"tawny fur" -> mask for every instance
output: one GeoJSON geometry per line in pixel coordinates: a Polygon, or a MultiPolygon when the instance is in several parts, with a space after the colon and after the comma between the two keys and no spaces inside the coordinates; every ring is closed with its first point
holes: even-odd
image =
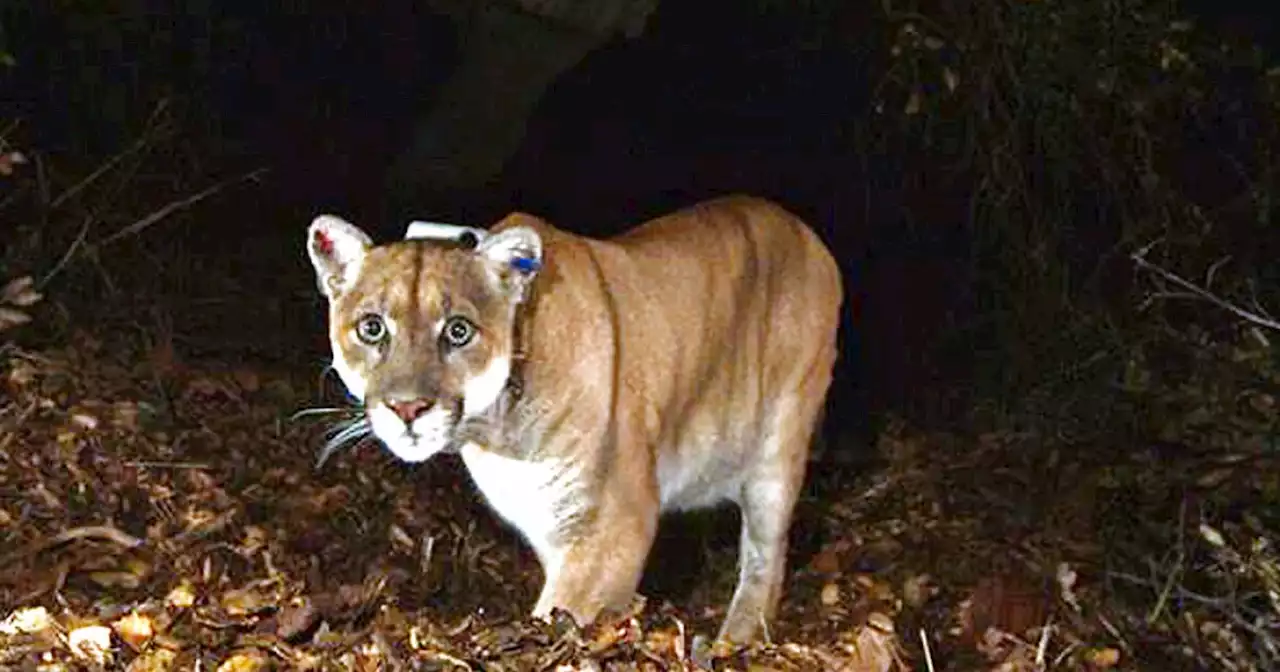
{"type": "Polygon", "coordinates": [[[365,234],[335,218],[318,218],[311,228],[310,252],[329,303],[334,364],[352,393],[364,400],[379,438],[404,460],[424,460],[448,445],[456,447],[491,507],[521,532],[540,558],[546,581],[532,613],[544,617],[559,606],[585,624],[608,607],[623,607],[634,596],[662,511],[701,508],[732,500],[742,511],[739,581],[719,636],[742,644],[755,638],[773,615],[781,593],[792,510],[803,482],[808,450],[832,376],[842,292],[838,266],[820,240],[796,217],[766,200],[739,196],[711,200],[642,225],[622,236],[603,241],[572,235],[528,214],[512,213],[488,232],[496,248],[469,250],[414,240],[373,247],[365,234]],[[452,314],[462,314],[478,327],[475,339],[460,349],[443,345],[441,329],[452,314]],[[376,348],[362,343],[355,333],[362,314],[385,315],[390,336],[376,348]],[[421,399],[433,409],[406,425],[389,408],[421,399]],[[504,264],[517,253],[536,255],[542,270],[522,275],[504,264]],[[497,393],[510,370],[518,372],[523,394],[497,393]],[[508,367],[519,347],[527,356],[508,367]]]}

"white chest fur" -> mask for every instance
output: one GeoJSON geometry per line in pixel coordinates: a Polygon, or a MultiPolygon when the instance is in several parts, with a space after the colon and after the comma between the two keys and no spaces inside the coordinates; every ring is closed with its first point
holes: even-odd
{"type": "Polygon", "coordinates": [[[461,448],[460,453],[470,475],[490,506],[503,518],[520,532],[533,548],[545,568],[559,564],[557,539],[563,527],[579,510],[575,503],[579,471],[570,466],[555,462],[534,462],[512,458],[485,450],[469,442],[461,448]]]}

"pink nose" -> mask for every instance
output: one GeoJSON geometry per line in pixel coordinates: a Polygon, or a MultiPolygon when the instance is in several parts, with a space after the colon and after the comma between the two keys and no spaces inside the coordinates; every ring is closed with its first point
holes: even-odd
{"type": "Polygon", "coordinates": [[[399,417],[407,424],[410,424],[429,410],[433,404],[430,400],[420,398],[406,401],[387,401],[386,405],[399,417]]]}

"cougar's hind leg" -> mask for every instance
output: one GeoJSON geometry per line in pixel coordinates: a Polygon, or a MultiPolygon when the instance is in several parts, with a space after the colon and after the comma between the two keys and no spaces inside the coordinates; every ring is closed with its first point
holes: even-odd
{"type": "MultiPolygon", "coordinates": [[[[741,521],[738,582],[727,615],[717,637],[744,645],[761,636],[776,611],[786,571],[788,536],[796,501],[803,486],[810,442],[823,406],[822,394],[795,394],[776,403],[759,448],[761,452],[757,466],[747,478],[739,498],[741,521]]],[[[822,385],[822,381],[810,381],[809,392],[822,385]]]]}

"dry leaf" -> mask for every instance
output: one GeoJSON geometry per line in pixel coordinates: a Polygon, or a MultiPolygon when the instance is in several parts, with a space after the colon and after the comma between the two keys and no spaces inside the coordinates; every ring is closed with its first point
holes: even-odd
{"type": "Polygon", "coordinates": [[[76,426],[88,430],[95,430],[99,425],[99,421],[97,417],[86,413],[75,413],[70,418],[71,423],[76,426]]]}
{"type": "Polygon", "coordinates": [[[244,391],[251,394],[257,392],[261,387],[261,381],[259,376],[255,371],[245,368],[241,368],[236,370],[231,374],[237,385],[244,391]]]}
{"type": "Polygon", "coordinates": [[[304,597],[298,599],[284,608],[277,621],[276,634],[282,639],[288,641],[309,630],[319,619],[321,615],[318,609],[312,600],[304,597]]]}
{"type": "Polygon", "coordinates": [[[254,672],[266,668],[268,662],[266,658],[261,652],[254,650],[234,654],[218,666],[217,672],[254,672]]]}
{"type": "Polygon", "coordinates": [[[74,629],[68,635],[68,646],[76,656],[91,660],[100,665],[104,665],[111,651],[111,629],[101,625],[91,625],[74,629]]]}
{"type": "Polygon", "coordinates": [[[680,632],[674,629],[659,629],[645,633],[644,648],[662,655],[676,655],[682,658],[684,651],[683,638],[680,632]]]}
{"type": "Polygon", "coordinates": [[[1274,396],[1266,393],[1257,393],[1250,395],[1248,400],[1250,405],[1256,410],[1264,415],[1269,419],[1274,417],[1277,409],[1277,404],[1274,396]]]}
{"type": "Polygon", "coordinates": [[[840,600],[840,590],[838,585],[834,583],[829,583],[823,586],[820,596],[820,600],[823,605],[829,607],[838,604],[840,600]]]}
{"type": "Polygon", "coordinates": [[[134,659],[127,668],[127,672],[166,672],[172,669],[178,655],[175,651],[163,648],[156,648],[141,655],[134,659]]]}
{"type": "Polygon", "coordinates": [[[900,644],[897,638],[892,619],[883,613],[874,612],[868,616],[867,623],[854,631],[853,641],[845,647],[846,653],[850,656],[842,670],[855,671],[871,671],[888,672],[895,669],[903,669],[900,644]]]}
{"type": "Polygon", "coordinates": [[[1088,663],[1096,669],[1107,669],[1112,668],[1118,665],[1120,661],[1120,652],[1114,648],[1106,648],[1090,651],[1088,655],[1088,663]]]}
{"type": "Polygon", "coordinates": [[[189,608],[194,605],[196,598],[194,590],[190,583],[185,580],[170,591],[166,597],[166,602],[170,607],[180,609],[189,608]]]}
{"type": "Polygon", "coordinates": [[[52,620],[47,610],[43,607],[19,608],[10,614],[4,621],[0,621],[0,634],[12,635],[37,633],[50,627],[52,620]]]}
{"type": "Polygon", "coordinates": [[[810,567],[813,571],[824,574],[836,574],[840,572],[842,567],[842,558],[849,549],[850,545],[847,541],[842,540],[827,545],[814,555],[810,562],[810,567]]]}
{"type": "Polygon", "coordinates": [[[996,574],[980,580],[971,595],[966,608],[961,611],[960,618],[971,640],[977,642],[992,628],[1003,632],[1020,635],[1032,628],[1043,624],[1050,608],[1050,595],[1043,585],[1028,578],[1017,574],[996,574]]]}
{"type": "Polygon", "coordinates": [[[35,304],[42,300],[43,295],[34,289],[34,281],[31,276],[24,276],[10,281],[0,291],[0,303],[21,307],[27,307],[35,304]]]}
{"type": "Polygon", "coordinates": [[[950,92],[954,93],[959,84],[959,76],[952,70],[948,67],[944,67],[943,74],[944,82],[950,92]]]}
{"type": "Polygon", "coordinates": [[[272,606],[269,599],[257,591],[250,589],[239,589],[230,591],[221,597],[221,605],[228,615],[235,617],[241,617],[258,613],[272,606]]]}
{"type": "Polygon", "coordinates": [[[1225,546],[1225,540],[1221,533],[1216,529],[1205,523],[1201,523],[1199,529],[1201,536],[1212,545],[1220,548],[1225,546]]]}
{"type": "Polygon", "coordinates": [[[913,608],[920,608],[938,591],[932,584],[932,577],[927,574],[920,574],[909,578],[904,581],[902,591],[902,596],[905,603],[913,608]]]}
{"type": "Polygon", "coordinates": [[[126,401],[117,402],[113,405],[111,421],[112,425],[120,429],[132,432],[138,431],[140,427],[139,421],[141,413],[141,409],[136,402],[126,401]]]}
{"type": "Polygon", "coordinates": [[[132,571],[124,570],[116,570],[114,571],[103,571],[89,572],[88,577],[95,583],[104,587],[113,588],[136,589],[142,584],[142,577],[132,571]]]}
{"type": "Polygon", "coordinates": [[[1219,487],[1232,476],[1236,473],[1236,468],[1228,466],[1216,468],[1201,476],[1196,481],[1197,487],[1204,489],[1211,489],[1219,487]]]}
{"type": "Polygon", "coordinates": [[[29,322],[32,318],[24,312],[2,306],[0,306],[0,332],[29,322]]]}
{"type": "Polygon", "coordinates": [[[1057,581],[1060,591],[1060,598],[1078,612],[1082,609],[1075,591],[1078,578],[1078,574],[1068,563],[1063,562],[1058,565],[1055,577],[1057,581]]]}
{"type": "Polygon", "coordinates": [[[113,623],[113,628],[118,636],[128,645],[136,651],[141,650],[150,640],[154,635],[154,629],[151,619],[143,615],[132,613],[119,619],[113,623]]]}
{"type": "Polygon", "coordinates": [[[908,116],[912,116],[919,113],[921,107],[922,99],[920,92],[917,90],[913,90],[904,108],[904,113],[908,116]]]}
{"type": "MultiPolygon", "coordinates": [[[[6,381],[9,387],[15,392],[27,387],[38,378],[38,372],[35,366],[29,362],[24,360],[16,360],[10,363],[8,376],[6,381]]],[[[4,328],[0,326],[0,331],[4,328]]]]}
{"type": "Polygon", "coordinates": [[[11,151],[0,154],[0,176],[8,177],[12,175],[16,166],[26,164],[27,160],[23,153],[15,151],[11,151]]]}

